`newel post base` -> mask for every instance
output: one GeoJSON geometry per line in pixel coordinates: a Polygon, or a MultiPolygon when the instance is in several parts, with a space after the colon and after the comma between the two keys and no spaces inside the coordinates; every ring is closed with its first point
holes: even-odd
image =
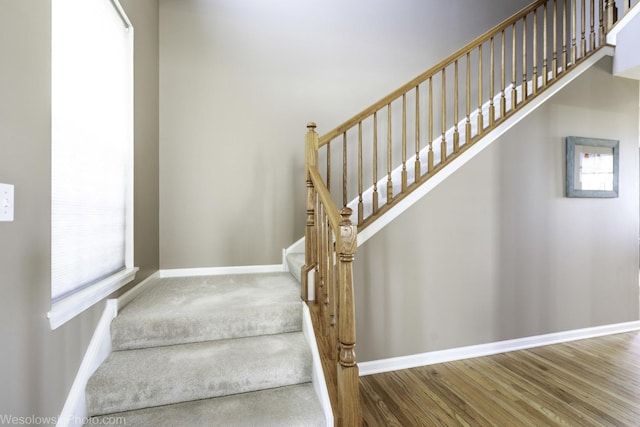
{"type": "Polygon", "coordinates": [[[337,378],[339,414],[339,420],[338,425],[343,426],[362,426],[362,415],[359,388],[359,370],[357,365],[349,366],[344,366],[340,363],[338,366],[337,378]]]}

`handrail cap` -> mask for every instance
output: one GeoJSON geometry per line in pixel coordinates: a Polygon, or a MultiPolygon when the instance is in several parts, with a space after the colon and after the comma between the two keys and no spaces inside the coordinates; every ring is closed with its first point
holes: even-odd
{"type": "Polygon", "coordinates": [[[312,130],[316,128],[317,126],[315,122],[311,122],[307,123],[307,128],[310,130],[312,130]]]}

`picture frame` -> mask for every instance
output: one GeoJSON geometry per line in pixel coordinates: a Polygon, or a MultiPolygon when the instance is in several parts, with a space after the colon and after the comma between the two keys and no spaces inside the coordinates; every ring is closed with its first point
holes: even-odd
{"type": "Polygon", "coordinates": [[[618,198],[619,166],[619,141],[606,139],[570,136],[566,137],[566,197],[575,198],[618,198]]]}

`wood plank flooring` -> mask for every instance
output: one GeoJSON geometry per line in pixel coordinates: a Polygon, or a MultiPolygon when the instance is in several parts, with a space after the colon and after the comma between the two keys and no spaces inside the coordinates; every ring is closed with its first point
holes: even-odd
{"type": "Polygon", "coordinates": [[[360,383],[364,426],[536,426],[640,426],[640,331],[637,331],[489,356],[361,377],[360,383]]]}

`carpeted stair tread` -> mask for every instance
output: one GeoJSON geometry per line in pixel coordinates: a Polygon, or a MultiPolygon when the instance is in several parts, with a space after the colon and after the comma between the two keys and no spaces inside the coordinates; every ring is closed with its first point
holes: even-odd
{"type": "Polygon", "coordinates": [[[294,276],[299,283],[301,283],[301,269],[303,265],[304,267],[305,261],[305,253],[288,253],[286,259],[290,273],[294,276]]]}
{"type": "Polygon", "coordinates": [[[271,335],[114,352],[105,361],[88,381],[86,389],[88,415],[99,415],[216,397],[309,382],[311,378],[312,362],[309,348],[302,332],[271,335]]]}
{"type": "Polygon", "coordinates": [[[164,278],[125,307],[112,323],[111,332],[113,350],[120,350],[149,347],[290,332],[301,330],[301,313],[300,286],[289,273],[268,273],[264,274],[238,274],[234,275],[164,278]]]}
{"type": "Polygon", "coordinates": [[[90,425],[113,425],[114,417],[125,420],[124,425],[130,426],[169,427],[179,426],[202,427],[220,426],[231,427],[317,427],[326,425],[324,414],[311,384],[303,384],[209,399],[113,414],[103,417],[92,418],[90,425]]]}

